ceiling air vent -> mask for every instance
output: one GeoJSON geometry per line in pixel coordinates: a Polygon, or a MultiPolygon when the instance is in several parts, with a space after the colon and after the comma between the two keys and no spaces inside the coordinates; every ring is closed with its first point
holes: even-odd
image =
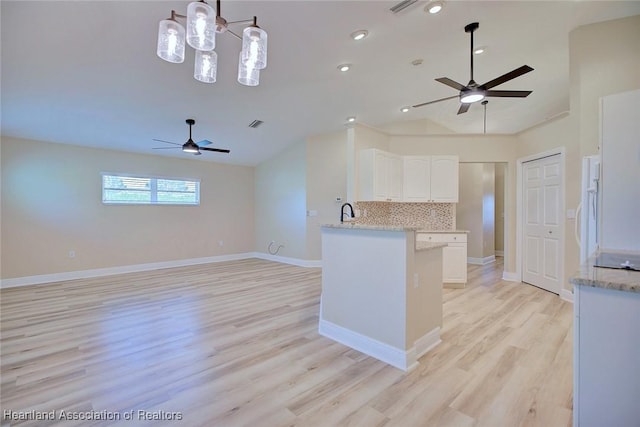
{"type": "Polygon", "coordinates": [[[418,1],[416,0],[405,0],[390,8],[390,10],[394,13],[398,13],[403,10],[415,3],[418,1]]]}
{"type": "Polygon", "coordinates": [[[263,124],[263,121],[259,120],[255,120],[248,125],[251,128],[256,128],[263,124]]]}

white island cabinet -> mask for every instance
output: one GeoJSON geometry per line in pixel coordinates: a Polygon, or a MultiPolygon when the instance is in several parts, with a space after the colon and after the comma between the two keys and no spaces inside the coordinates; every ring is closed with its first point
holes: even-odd
{"type": "Polygon", "coordinates": [[[640,426],[640,272],[617,269],[593,267],[593,257],[570,281],[574,286],[574,413],[573,418],[575,427],[599,427],[603,426],[632,427],[640,426]]]}
{"type": "Polygon", "coordinates": [[[425,231],[421,231],[417,233],[417,241],[436,243],[443,243],[447,245],[443,249],[443,285],[448,288],[464,288],[467,281],[467,231],[461,231],[431,232],[425,231]]]}
{"type": "Polygon", "coordinates": [[[319,328],[320,334],[339,342],[405,371],[410,370],[416,366],[420,357],[440,342],[440,331],[442,324],[442,244],[415,242],[415,227],[373,226],[354,224],[338,224],[322,226],[322,289],[319,328]]]}

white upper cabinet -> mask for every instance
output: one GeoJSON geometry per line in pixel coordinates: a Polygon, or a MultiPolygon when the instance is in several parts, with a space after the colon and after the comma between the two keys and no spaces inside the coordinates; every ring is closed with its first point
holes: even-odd
{"type": "Polygon", "coordinates": [[[359,171],[358,200],[367,201],[402,201],[403,189],[403,164],[402,157],[397,155],[380,150],[375,149],[361,150],[359,156],[359,171]]]}
{"type": "Polygon", "coordinates": [[[450,203],[458,203],[459,190],[458,186],[459,180],[459,161],[457,156],[443,156],[431,156],[431,201],[435,202],[450,203]]]}
{"type": "Polygon", "coordinates": [[[423,156],[406,156],[404,159],[404,184],[403,182],[404,193],[403,200],[409,202],[428,202],[431,198],[431,158],[423,156]]]}
{"type": "Polygon", "coordinates": [[[458,203],[458,156],[404,156],[404,193],[403,200],[407,202],[423,202],[458,203]]]}
{"type": "Polygon", "coordinates": [[[458,203],[458,157],[446,155],[438,156],[401,156],[376,149],[367,149],[359,152],[359,169],[358,200],[365,201],[392,201],[417,202],[458,203]]]}

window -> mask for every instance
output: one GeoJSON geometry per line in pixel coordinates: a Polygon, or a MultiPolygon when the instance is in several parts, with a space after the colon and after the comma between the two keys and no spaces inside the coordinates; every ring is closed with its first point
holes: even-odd
{"type": "Polygon", "coordinates": [[[145,176],[138,176],[107,174],[102,174],[102,202],[106,204],[155,204],[178,205],[199,205],[200,197],[200,180],[191,180],[145,176]]]}

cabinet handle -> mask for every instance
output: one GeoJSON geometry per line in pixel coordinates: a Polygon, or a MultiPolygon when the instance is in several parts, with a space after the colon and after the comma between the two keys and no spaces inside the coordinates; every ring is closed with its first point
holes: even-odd
{"type": "Polygon", "coordinates": [[[456,240],[457,240],[457,237],[455,235],[453,239],[456,240]]]}

